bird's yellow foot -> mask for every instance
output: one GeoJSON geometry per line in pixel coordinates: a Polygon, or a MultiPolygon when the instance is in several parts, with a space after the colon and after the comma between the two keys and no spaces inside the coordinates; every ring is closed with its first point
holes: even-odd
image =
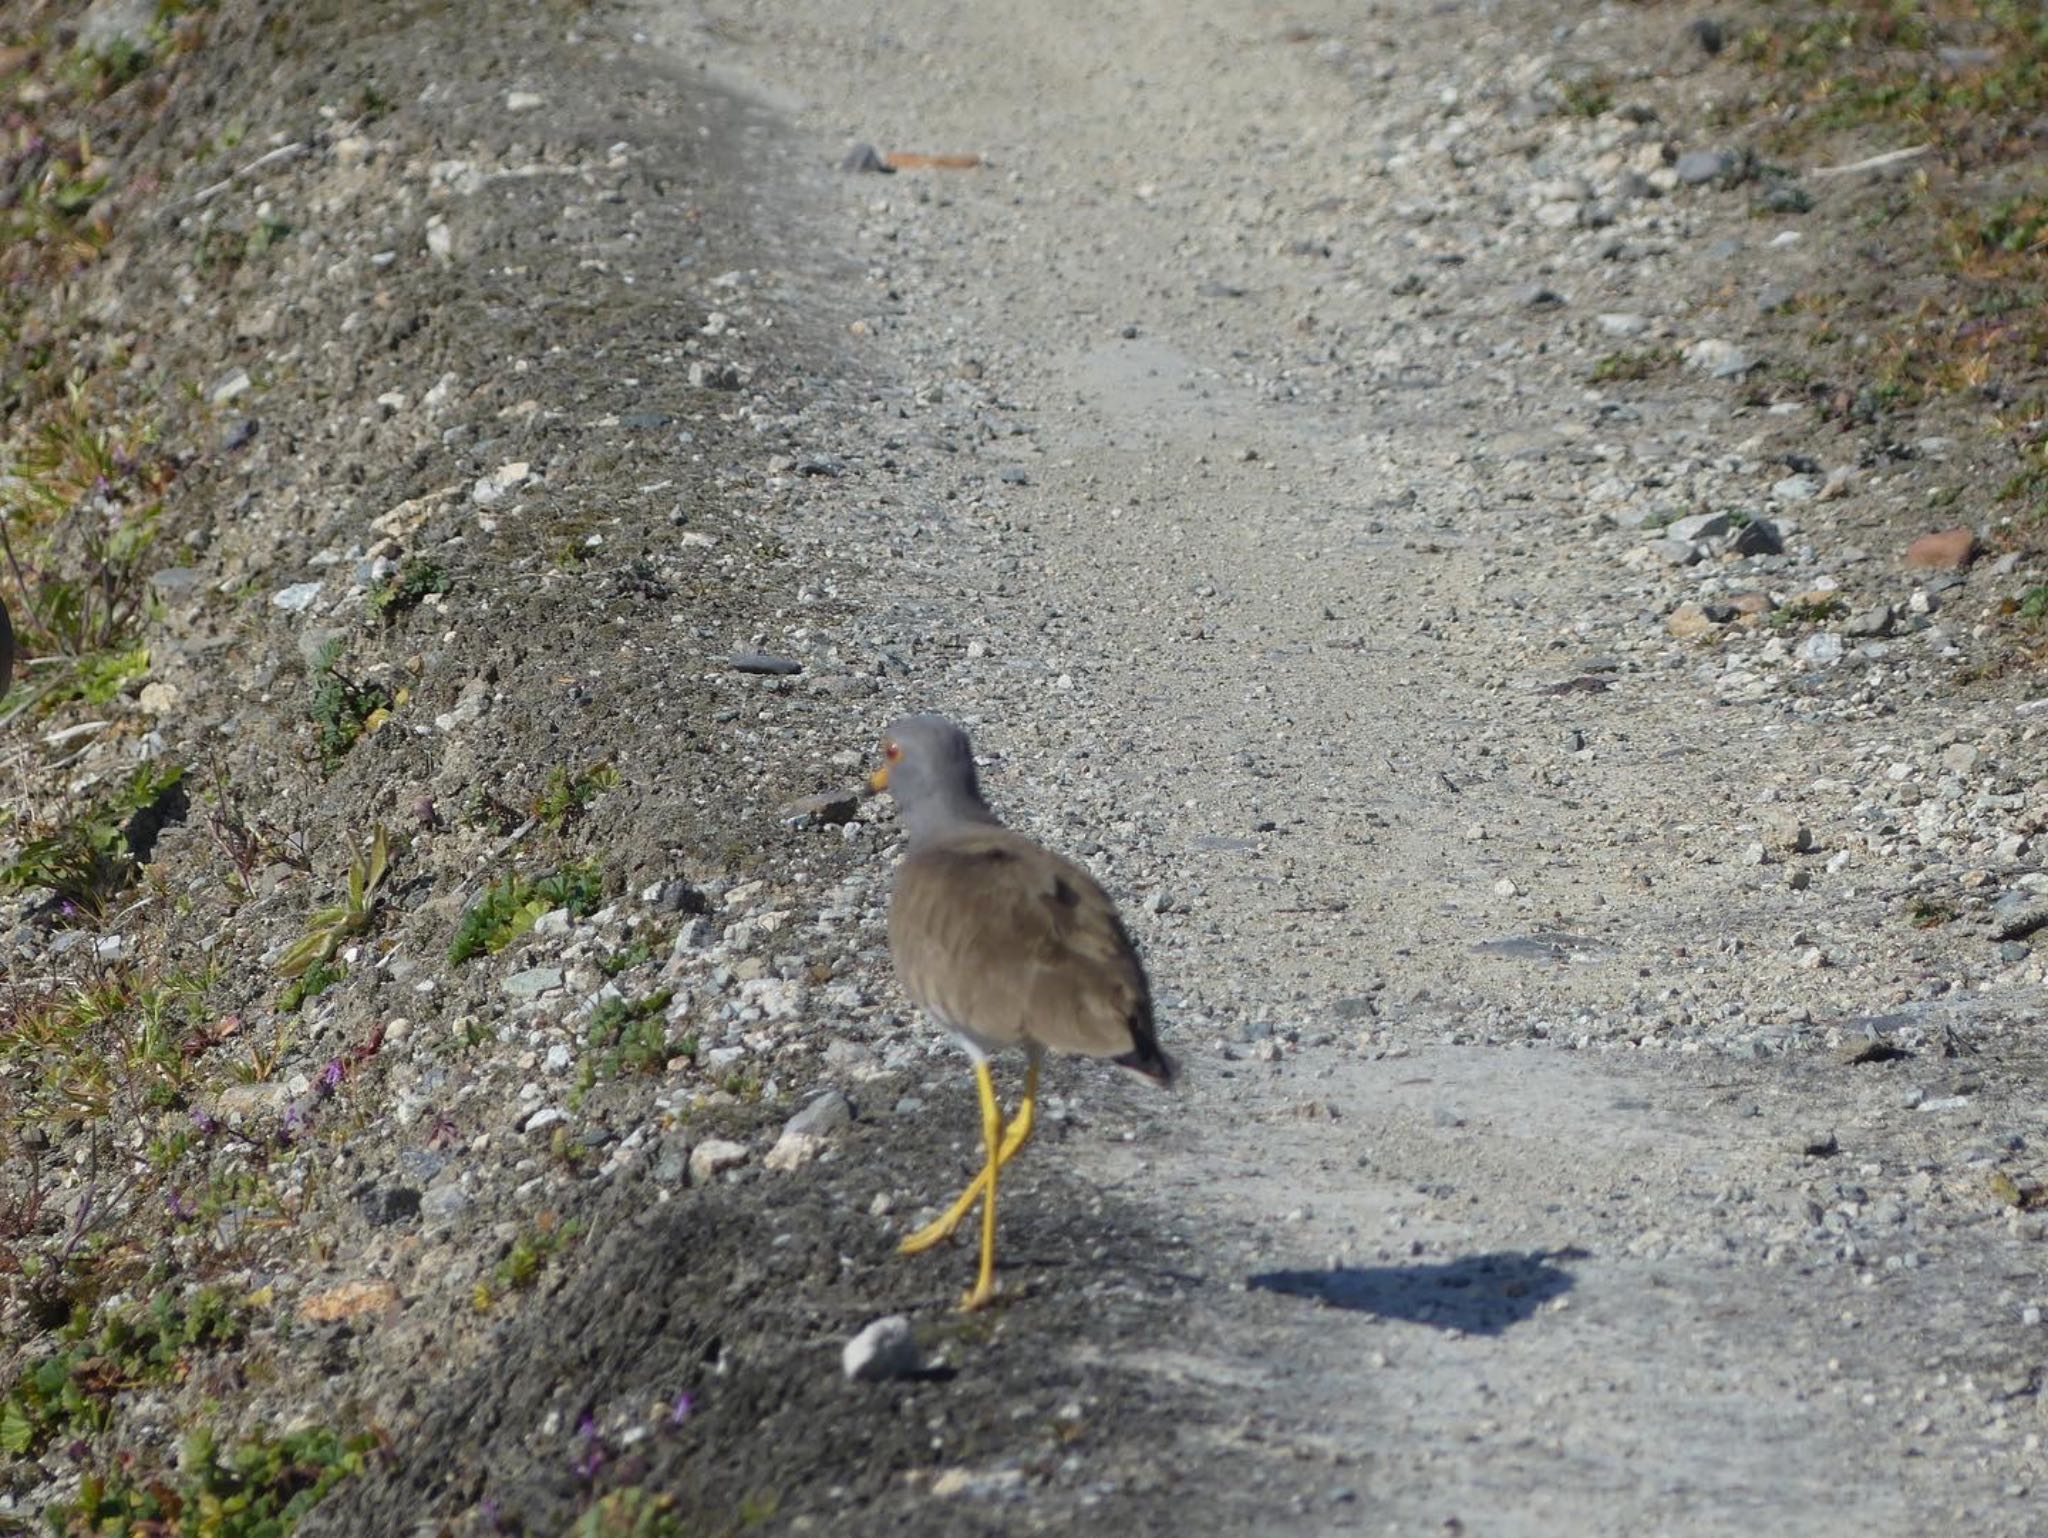
{"type": "Polygon", "coordinates": [[[918,1255],[951,1238],[986,1189],[986,1182],[978,1177],[951,1209],[939,1218],[901,1240],[898,1247],[900,1255],[918,1255]]]}
{"type": "Polygon", "coordinates": [[[977,1312],[989,1305],[996,1298],[996,1287],[992,1278],[986,1278],[965,1293],[957,1307],[960,1312],[970,1313],[977,1312]]]}

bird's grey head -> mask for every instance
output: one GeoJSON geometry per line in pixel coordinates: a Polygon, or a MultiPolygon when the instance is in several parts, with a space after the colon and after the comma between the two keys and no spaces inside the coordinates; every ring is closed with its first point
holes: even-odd
{"type": "Polygon", "coordinates": [[[897,718],[887,729],[882,741],[882,764],[871,777],[872,788],[893,795],[911,841],[914,845],[961,823],[991,823],[995,821],[981,795],[970,743],[964,731],[949,719],[932,713],[897,718]]]}

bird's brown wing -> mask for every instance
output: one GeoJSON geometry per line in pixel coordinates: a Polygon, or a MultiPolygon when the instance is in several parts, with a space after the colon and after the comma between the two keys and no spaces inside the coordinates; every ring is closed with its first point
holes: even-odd
{"type": "Polygon", "coordinates": [[[1111,901],[1087,872],[1008,829],[981,826],[937,839],[907,854],[897,873],[889,929],[899,974],[913,999],[950,1027],[989,1050],[1032,1042],[1057,1051],[1114,1059],[1164,1082],[1174,1070],[1156,1044],[1147,978],[1111,901]]]}

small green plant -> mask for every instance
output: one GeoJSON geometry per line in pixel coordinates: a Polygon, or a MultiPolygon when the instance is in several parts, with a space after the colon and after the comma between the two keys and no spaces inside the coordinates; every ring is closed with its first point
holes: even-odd
{"type": "Polygon", "coordinates": [[[309,712],[316,730],[316,749],[322,765],[331,772],[363,736],[378,730],[389,718],[395,702],[380,685],[357,683],[338,669],[346,644],[338,638],[327,643],[317,654],[312,672],[314,692],[309,712]]]}
{"type": "Polygon", "coordinates": [[[112,1422],[114,1396],[125,1389],[169,1382],[187,1371],[190,1354],[235,1346],[245,1337],[251,1316],[215,1288],[206,1288],[184,1300],[162,1290],[147,1306],[117,1311],[104,1318],[96,1329],[82,1318],[66,1328],[67,1343],[24,1367],[0,1399],[0,1450],[18,1456],[34,1455],[56,1438],[94,1435],[112,1422]]]}
{"type": "Polygon", "coordinates": [[[1650,347],[1610,353],[1596,362],[1589,376],[1592,382],[1640,381],[1676,362],[1679,356],[1672,348],[1650,347]]]}
{"type": "Polygon", "coordinates": [[[1959,915],[1954,905],[1942,900],[1916,896],[1908,906],[1909,923],[1916,929],[1928,929],[1935,928],[1953,921],[1959,915]]]}
{"type": "Polygon", "coordinates": [[[1794,598],[1773,612],[1768,621],[1776,629],[1793,629],[1825,623],[1848,613],[1847,604],[1842,599],[1831,596],[1794,598]]]}
{"type": "Polygon", "coordinates": [[[277,1006],[281,1013],[295,1013],[309,1000],[316,998],[347,976],[346,968],[335,961],[321,959],[314,961],[285,987],[279,995],[277,1006]]]}
{"type": "Polygon", "coordinates": [[[1603,75],[1595,74],[1581,79],[1566,82],[1562,88],[1563,105],[1569,114],[1590,119],[1601,117],[1613,107],[1612,81],[1603,75]]]}
{"type": "Polygon", "coordinates": [[[489,1310],[499,1293],[529,1289],[538,1280],[550,1259],[571,1247],[581,1235],[582,1225],[577,1220],[559,1221],[545,1213],[533,1229],[521,1231],[494,1268],[491,1283],[479,1283],[473,1301],[479,1311],[489,1310]]]}
{"type": "Polygon", "coordinates": [[[544,790],[533,806],[534,816],[553,832],[561,832],[571,820],[581,815],[600,794],[620,784],[620,775],[609,763],[601,761],[573,774],[560,765],[550,771],[544,790]]]}
{"type": "Polygon", "coordinates": [[[2048,615],[2048,586],[2036,586],[2027,590],[2018,601],[2015,611],[2019,618],[2031,622],[2038,622],[2048,615]]]}
{"type": "Polygon", "coordinates": [[[673,1056],[694,1056],[698,1047],[695,1037],[671,1038],[664,1016],[673,995],[670,990],[662,990],[637,1000],[607,999],[593,1012],[587,1028],[584,1071],[591,1081],[631,1074],[658,1075],[673,1056]]]}
{"type": "Polygon", "coordinates": [[[615,977],[660,957],[668,948],[669,940],[667,935],[658,932],[645,932],[629,946],[600,959],[599,966],[607,977],[615,977]]]}
{"type": "Polygon", "coordinates": [[[262,1432],[222,1449],[212,1428],[203,1426],[187,1436],[180,1450],[175,1478],[147,1477],[125,1460],[108,1469],[96,1469],[81,1477],[77,1497],[51,1507],[51,1532],[68,1538],[104,1535],[108,1538],[286,1538],[341,1480],[363,1472],[379,1442],[369,1433],[346,1437],[328,1428],[307,1428],[276,1436],[262,1432]]]}
{"type": "Polygon", "coordinates": [[[678,1515],[674,1497],[637,1486],[629,1486],[606,1493],[578,1516],[565,1538],[690,1538],[678,1515]]]}
{"type": "Polygon", "coordinates": [[[389,579],[369,593],[368,602],[371,612],[388,624],[430,596],[448,592],[448,580],[442,569],[430,560],[407,560],[389,579]]]}
{"type": "Polygon", "coordinates": [[[541,916],[559,906],[580,917],[596,911],[603,901],[603,876],[595,862],[579,862],[534,882],[512,874],[494,882],[463,916],[448,958],[455,965],[484,953],[497,954],[532,928],[541,916]]]}
{"type": "Polygon", "coordinates": [[[342,903],[318,910],[308,918],[308,933],[277,962],[277,971],[283,976],[304,981],[317,965],[332,973],[316,987],[302,987],[292,1007],[322,990],[341,975],[337,969],[325,969],[325,965],[348,939],[366,933],[378,893],[388,872],[390,851],[387,831],[381,824],[375,828],[368,852],[356,852],[350,863],[346,897],[342,903]]]}

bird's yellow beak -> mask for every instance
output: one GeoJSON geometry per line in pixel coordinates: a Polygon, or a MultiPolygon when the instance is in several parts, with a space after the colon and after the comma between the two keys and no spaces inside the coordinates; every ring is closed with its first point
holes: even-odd
{"type": "Polygon", "coordinates": [[[868,778],[868,786],[871,794],[881,794],[887,790],[889,782],[889,768],[885,765],[874,770],[868,778]]]}

